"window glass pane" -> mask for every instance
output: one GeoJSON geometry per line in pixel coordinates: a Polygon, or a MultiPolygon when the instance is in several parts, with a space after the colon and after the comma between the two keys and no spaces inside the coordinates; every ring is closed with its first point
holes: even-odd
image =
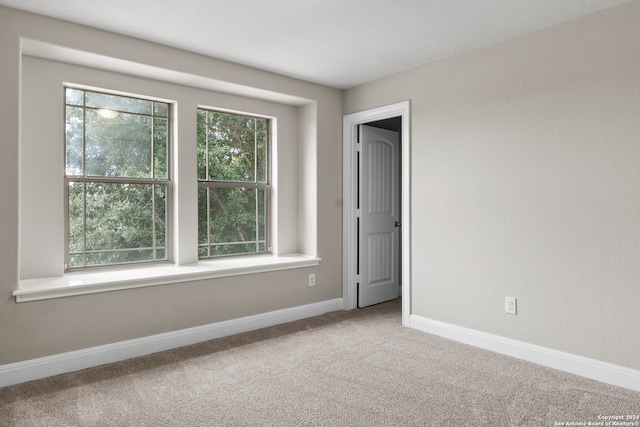
{"type": "Polygon", "coordinates": [[[167,162],[168,160],[168,120],[161,118],[154,118],[154,177],[159,178],[167,178],[168,172],[167,162]]]}
{"type": "Polygon", "coordinates": [[[105,117],[95,110],[86,110],[86,175],[91,176],[136,177],[151,177],[152,117],[120,113],[114,118],[105,117]]]}
{"type": "MultiPolygon", "coordinates": [[[[167,185],[155,184],[154,189],[155,193],[154,198],[155,211],[154,214],[156,238],[155,243],[155,247],[166,247],[166,221],[167,199],[167,185]]],[[[161,258],[157,252],[156,257],[158,259],[165,259],[164,253],[161,258]]]]}
{"type": "Polygon", "coordinates": [[[68,241],[69,253],[76,253],[84,251],[84,185],[80,182],[68,182],[68,241]]]}
{"type": "Polygon", "coordinates": [[[68,88],[66,88],[65,91],[66,104],[71,105],[75,105],[82,106],[83,104],[83,95],[84,91],[76,89],[68,88]]]}
{"type": "Polygon", "coordinates": [[[101,266],[110,264],[149,261],[154,260],[153,255],[153,250],[149,249],[142,249],[138,250],[109,251],[95,252],[87,253],[87,267],[101,266]]]}
{"type": "Polygon", "coordinates": [[[267,133],[268,129],[268,121],[265,119],[257,119],[257,125],[256,130],[259,132],[267,133]]]}
{"type": "Polygon", "coordinates": [[[263,189],[229,188],[200,188],[199,197],[199,257],[228,255],[248,253],[266,252],[266,206],[267,190],[263,189]],[[208,202],[208,212],[206,209],[208,202]]]}
{"type": "Polygon", "coordinates": [[[208,214],[207,216],[208,208],[208,188],[199,187],[198,192],[198,232],[199,238],[198,243],[206,245],[209,243],[208,228],[208,214]]]}
{"type": "Polygon", "coordinates": [[[258,252],[258,248],[256,243],[232,243],[228,244],[219,244],[210,246],[211,256],[235,255],[240,254],[254,253],[258,252]]]}
{"type": "Polygon", "coordinates": [[[229,175],[228,171],[233,158],[227,153],[232,152],[233,142],[228,130],[215,127],[208,128],[209,150],[207,154],[208,162],[208,171],[209,175],[206,179],[213,180],[225,180],[229,175]]]}
{"type": "Polygon", "coordinates": [[[209,112],[210,116],[210,122],[218,126],[223,126],[223,127],[240,129],[255,130],[255,119],[251,117],[241,115],[233,114],[221,113],[213,112],[209,112]]]}
{"type": "Polygon", "coordinates": [[[211,127],[209,133],[209,179],[219,181],[254,182],[254,177],[255,173],[254,166],[255,161],[254,156],[255,144],[254,133],[240,130],[221,128],[223,129],[211,127]]]}
{"type": "Polygon", "coordinates": [[[209,257],[208,247],[206,246],[199,246],[198,251],[198,257],[200,258],[204,258],[209,257]]]}
{"type": "Polygon", "coordinates": [[[213,111],[208,111],[207,114],[207,122],[212,125],[217,126],[225,126],[225,115],[222,113],[217,112],[213,111]]]}
{"type": "Polygon", "coordinates": [[[69,268],[75,268],[84,267],[85,265],[84,254],[71,254],[69,258],[69,268]]]}
{"type": "Polygon", "coordinates": [[[119,111],[124,112],[152,115],[153,113],[152,107],[153,103],[152,101],[101,93],[90,92],[86,91],[86,106],[98,109],[119,111]]]}
{"type": "Polygon", "coordinates": [[[207,172],[206,168],[207,160],[207,129],[205,125],[197,125],[197,153],[198,169],[197,173],[198,177],[198,180],[207,180],[207,172]]]}
{"type": "Polygon", "coordinates": [[[168,113],[169,109],[167,103],[154,102],[154,115],[160,117],[168,117],[168,113]]]}
{"type": "Polygon", "coordinates": [[[254,189],[234,188],[211,188],[209,191],[209,225],[210,241],[217,243],[226,243],[255,241],[257,236],[256,231],[256,192],[254,189]]]}
{"type": "Polygon", "coordinates": [[[264,189],[256,189],[257,197],[257,223],[258,231],[257,229],[258,240],[262,241],[266,240],[266,223],[265,225],[267,214],[267,191],[264,189]]]}
{"type": "Polygon", "coordinates": [[[267,182],[267,136],[266,132],[261,132],[256,134],[256,181],[261,183],[267,182]]]}
{"type": "MultiPolygon", "coordinates": [[[[153,185],[149,184],[95,183],[86,183],[86,239],[88,251],[102,251],[119,249],[148,248],[153,247],[153,205],[152,201],[153,185]]],[[[144,260],[134,257],[139,251],[131,251],[130,258],[122,259],[122,252],[109,257],[106,251],[99,257],[105,263],[137,261],[144,260]]]]}
{"type": "Polygon", "coordinates": [[[256,180],[256,171],[255,167],[256,163],[256,134],[252,131],[236,131],[236,137],[241,147],[242,152],[238,159],[239,162],[242,166],[242,171],[243,175],[237,177],[236,181],[255,182],[256,180]]]}
{"type": "Polygon", "coordinates": [[[197,112],[197,122],[200,123],[206,123],[207,119],[207,111],[203,109],[198,109],[197,112]]]}
{"type": "Polygon", "coordinates": [[[79,107],[66,107],[66,119],[65,123],[66,135],[66,175],[72,175],[79,176],[83,175],[83,131],[84,127],[83,116],[83,108],[79,107]]]}

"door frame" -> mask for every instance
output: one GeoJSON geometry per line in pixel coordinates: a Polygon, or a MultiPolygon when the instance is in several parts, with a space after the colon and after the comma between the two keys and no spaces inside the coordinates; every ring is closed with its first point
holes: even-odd
{"type": "Polygon", "coordinates": [[[348,310],[357,308],[357,283],[356,279],[357,247],[357,219],[358,172],[356,162],[357,156],[358,126],[376,121],[400,116],[402,121],[401,148],[401,262],[402,322],[403,326],[409,326],[410,310],[411,272],[411,258],[410,183],[410,101],[405,101],[397,103],[354,113],[343,116],[343,277],[342,281],[343,301],[343,309],[348,310]]]}

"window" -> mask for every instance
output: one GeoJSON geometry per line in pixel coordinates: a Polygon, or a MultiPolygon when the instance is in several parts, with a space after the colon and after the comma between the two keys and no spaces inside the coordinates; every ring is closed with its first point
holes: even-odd
{"type": "MultiPolygon", "coordinates": [[[[173,81],[171,70],[166,81],[147,75],[146,65],[129,76],[131,62],[121,73],[76,65],[61,57],[59,62],[27,54],[29,46],[25,41],[21,69],[22,77],[20,110],[19,279],[14,295],[19,302],[199,280],[209,281],[224,277],[318,266],[317,247],[317,103],[280,94],[265,100],[263,91],[228,93],[190,85],[195,79],[187,78],[181,83],[173,81]],[[247,239],[234,246],[238,256],[216,256],[215,247],[202,250],[202,245],[240,242],[237,237],[225,239],[216,237],[217,230],[205,221],[198,225],[198,217],[210,219],[221,204],[213,205],[210,192],[198,192],[199,184],[204,188],[211,184],[227,190],[237,183],[227,177],[218,181],[205,170],[217,167],[213,160],[216,132],[215,113],[247,121],[238,127],[253,137],[254,178],[238,181],[256,196],[243,206],[256,225],[249,231],[238,226],[247,239]],[[197,117],[200,117],[200,135],[205,141],[198,160],[197,117]],[[136,138],[126,135],[125,128],[133,127],[137,123],[136,138]],[[237,251],[238,246],[250,244],[247,252],[237,251]],[[198,161],[206,172],[198,176],[198,161]],[[199,206],[199,193],[207,200],[199,206]],[[121,202],[117,208],[112,199],[121,202]]],[[[231,217],[241,217],[235,199],[231,217]]],[[[91,64],[93,56],[86,56],[84,64],[91,64]]]]}
{"type": "Polygon", "coordinates": [[[150,100],[102,93],[70,87],[65,87],[65,152],[66,249],[65,268],[72,269],[130,263],[167,260],[167,217],[169,197],[169,104],[150,100]]]}
{"type": "Polygon", "coordinates": [[[218,256],[269,252],[267,238],[269,183],[268,156],[269,123],[267,119],[198,108],[197,113],[198,186],[198,252],[200,259],[218,256]]]}

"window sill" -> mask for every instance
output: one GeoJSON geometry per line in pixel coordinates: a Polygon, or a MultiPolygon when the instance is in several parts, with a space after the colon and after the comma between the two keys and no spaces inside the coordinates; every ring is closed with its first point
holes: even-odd
{"type": "Polygon", "coordinates": [[[18,290],[13,292],[17,302],[24,302],[127,289],[225,277],[316,266],[321,262],[320,258],[297,254],[277,256],[262,256],[238,257],[201,261],[196,264],[180,266],[170,265],[92,272],[80,272],[68,273],[61,277],[20,280],[18,290]]]}

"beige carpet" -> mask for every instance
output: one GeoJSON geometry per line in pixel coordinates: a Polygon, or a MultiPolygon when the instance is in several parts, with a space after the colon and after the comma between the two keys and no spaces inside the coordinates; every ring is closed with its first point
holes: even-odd
{"type": "Polygon", "coordinates": [[[339,312],[144,357],[24,384],[0,389],[0,426],[289,426],[312,425],[341,426],[515,426],[519,425],[552,426],[572,422],[599,422],[599,416],[640,415],[640,394],[567,374],[402,327],[400,323],[400,300],[361,310],[339,312]]]}

